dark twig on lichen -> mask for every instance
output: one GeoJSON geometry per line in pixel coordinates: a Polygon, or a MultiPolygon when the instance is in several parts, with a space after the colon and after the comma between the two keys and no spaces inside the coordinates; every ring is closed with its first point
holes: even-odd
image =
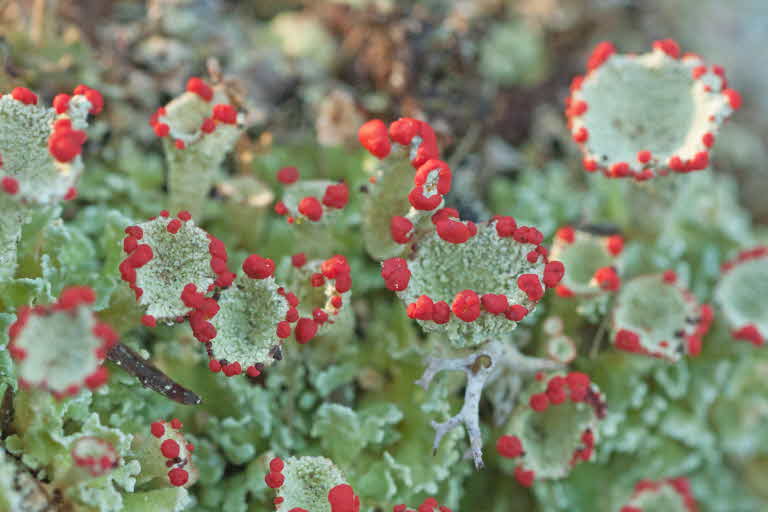
{"type": "Polygon", "coordinates": [[[197,405],[201,403],[201,398],[193,392],[185,388],[177,383],[134,351],[122,343],[118,343],[107,352],[107,358],[138,379],[142,385],[176,402],[186,405],[197,405]]]}

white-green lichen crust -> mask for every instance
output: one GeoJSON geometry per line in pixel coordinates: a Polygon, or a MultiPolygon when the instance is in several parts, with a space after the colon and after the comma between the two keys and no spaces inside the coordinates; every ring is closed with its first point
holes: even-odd
{"type": "Polygon", "coordinates": [[[214,95],[211,101],[207,102],[196,93],[185,92],[165,106],[165,115],[158,116],[158,122],[168,124],[170,133],[164,140],[164,149],[169,168],[169,191],[172,211],[189,210],[195,218],[199,216],[213,180],[218,177],[220,165],[244,130],[240,123],[231,124],[218,122],[213,133],[205,133],[200,129],[204,119],[211,118],[214,104],[228,104],[229,100],[220,86],[213,86],[214,95]],[[185,148],[179,150],[175,145],[176,140],[184,141],[185,148]]]}
{"type": "MultiPolygon", "coordinates": [[[[477,225],[477,234],[461,245],[444,241],[434,232],[419,241],[417,250],[408,264],[411,276],[407,289],[396,293],[406,305],[416,301],[422,295],[428,295],[434,302],[445,301],[450,307],[457,293],[467,289],[472,290],[480,297],[484,294],[505,294],[510,305],[522,305],[530,311],[536,306],[517,285],[517,278],[523,274],[535,274],[542,280],[544,265],[541,261],[531,264],[526,258],[527,253],[536,248],[532,245],[519,243],[510,237],[501,238],[497,235],[495,223],[477,225]]],[[[503,314],[493,315],[483,312],[474,322],[466,322],[451,314],[450,320],[446,324],[417,320],[425,331],[445,333],[455,347],[469,347],[478,345],[490,339],[505,335],[515,329],[517,322],[508,319],[503,314]]]]}
{"type": "Polygon", "coordinates": [[[736,264],[722,276],[715,290],[715,299],[723,314],[732,328],[737,329],[747,325],[754,325],[764,337],[768,336],[768,281],[768,255],[759,258],[747,260],[736,264]]]}
{"type": "Polygon", "coordinates": [[[627,505],[638,508],[644,512],[650,512],[654,511],[665,512],[691,512],[687,506],[684,498],[671,484],[665,483],[661,483],[657,489],[645,489],[635,495],[627,505]]]}
{"type": "Polygon", "coordinates": [[[17,261],[17,247],[21,237],[23,225],[30,219],[32,212],[29,207],[4,193],[0,193],[0,281],[12,277],[15,272],[17,261]]]}
{"type": "Polygon", "coordinates": [[[601,293],[602,291],[598,284],[593,278],[596,271],[600,268],[614,266],[615,259],[605,248],[605,238],[581,231],[575,231],[574,241],[568,244],[556,239],[550,255],[550,261],[561,261],[567,270],[560,283],[575,294],[581,296],[587,296],[601,293]]]}
{"type": "Polygon", "coordinates": [[[230,287],[222,291],[219,300],[220,311],[210,320],[217,332],[211,346],[214,359],[218,360],[225,359],[230,363],[239,362],[243,368],[259,362],[268,367],[273,361],[271,350],[282,345],[276,333],[277,324],[285,319],[289,306],[285,298],[278,293],[279,286],[271,276],[265,279],[253,279],[241,274],[235,280],[230,287]]]}
{"type": "Polygon", "coordinates": [[[335,486],[346,483],[341,471],[337,468],[331,460],[324,457],[306,456],[302,457],[289,457],[284,460],[284,466],[282,473],[285,478],[284,484],[277,490],[277,495],[285,500],[276,508],[277,512],[287,512],[297,507],[314,512],[331,512],[328,496],[329,491],[335,486]]]}
{"type": "Polygon", "coordinates": [[[86,119],[92,104],[81,95],[75,95],[70,99],[68,111],[64,114],[58,116],[54,109],[37,105],[28,105],[14,99],[9,93],[0,97],[0,151],[3,163],[0,169],[0,175],[14,177],[19,183],[19,192],[14,198],[37,204],[52,204],[60,201],[75,184],[83,168],[81,157],[77,154],[71,162],[64,163],[56,161],[49,151],[48,144],[55,120],[66,118],[72,120],[72,129],[81,130],[87,126],[86,119]]]}
{"type": "Polygon", "coordinates": [[[606,167],[619,162],[627,162],[634,171],[641,171],[636,154],[644,150],[651,151],[654,161],[664,168],[673,155],[685,160],[693,159],[696,153],[709,150],[700,139],[706,132],[715,132],[719,124],[733,112],[726,96],[721,93],[720,78],[709,72],[699,81],[692,78],[692,68],[702,65],[702,61],[694,57],[675,59],[658,49],[638,56],[613,54],[597,69],[591,72],[580,88],[572,94],[572,101],[584,101],[589,105],[585,114],[573,118],[572,134],[584,126],[590,134],[585,144],[585,156],[606,167]],[[705,90],[706,86],[713,89],[709,92],[705,90]]]}
{"type": "Polygon", "coordinates": [[[651,355],[676,362],[686,350],[686,338],[695,332],[700,316],[699,304],[691,294],[676,284],[665,282],[662,275],[649,275],[634,278],[626,283],[618,296],[613,312],[613,329],[614,335],[621,329],[630,330],[638,336],[641,347],[651,355]]]}
{"type": "Polygon", "coordinates": [[[211,258],[209,250],[210,241],[206,232],[196,226],[192,220],[181,223],[179,231],[174,234],[166,231],[170,218],[159,217],[153,220],[138,225],[143,231],[143,238],[137,243],[149,245],[154,253],[152,259],[143,266],[136,269],[136,286],[144,290],[138,302],[147,308],[146,313],[159,321],[170,321],[187,314],[190,310],[181,299],[183,288],[190,283],[195,284],[199,292],[205,293],[217,277],[210,266],[211,258]]]}
{"type": "MultiPolygon", "coordinates": [[[[534,471],[536,479],[561,479],[569,474],[573,466],[574,453],[584,447],[582,436],[586,430],[591,430],[596,439],[599,420],[594,407],[586,402],[574,402],[569,399],[558,405],[550,404],[545,411],[536,412],[530,407],[529,402],[532,395],[545,392],[548,380],[557,375],[565,378],[565,374],[549,374],[541,381],[534,381],[520,397],[519,403],[503,432],[507,435],[516,436],[521,442],[524,455],[514,459],[501,461],[507,470],[519,465],[525,469],[534,471]]],[[[590,384],[592,392],[600,394],[595,384],[590,384]]]]}
{"type": "Polygon", "coordinates": [[[97,370],[101,362],[97,357],[96,352],[104,343],[103,339],[95,337],[92,331],[95,323],[92,311],[85,307],[78,307],[74,311],[54,312],[46,315],[30,314],[27,322],[14,341],[14,345],[26,352],[26,357],[17,364],[17,376],[32,385],[41,385],[54,392],[64,392],[71,386],[81,386],[87,377],[97,370]]]}

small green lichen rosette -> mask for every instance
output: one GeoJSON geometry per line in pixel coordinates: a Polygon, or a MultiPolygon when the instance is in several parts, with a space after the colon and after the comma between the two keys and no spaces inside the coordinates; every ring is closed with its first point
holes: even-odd
{"type": "Polygon", "coordinates": [[[425,331],[444,333],[456,348],[472,347],[511,332],[543,297],[546,288],[556,287],[563,276],[564,268],[561,262],[547,262],[547,250],[541,244],[544,236],[535,228],[517,225],[512,217],[494,217],[490,222],[479,225],[456,220],[457,212],[446,207],[433,216],[434,231],[418,239],[418,247],[409,258],[391,258],[382,263],[382,276],[388,289],[396,292],[406,305],[409,317],[416,319],[425,331]]]}
{"type": "Polygon", "coordinates": [[[756,346],[762,346],[768,337],[768,268],[768,246],[759,246],[754,248],[740,252],[738,256],[722,265],[722,275],[715,290],[715,300],[719,308],[732,330],[732,335],[735,339],[749,342],[756,346]]]}
{"type": "Polygon", "coordinates": [[[319,223],[323,225],[332,224],[338,220],[338,213],[347,205],[349,198],[348,186],[343,182],[335,182],[324,180],[300,180],[298,170],[294,167],[286,167],[277,172],[278,179],[284,186],[284,192],[282,198],[275,206],[275,212],[285,217],[289,223],[298,225],[319,223]]]}
{"type": "Polygon", "coordinates": [[[181,429],[183,424],[176,418],[170,421],[156,421],[151,424],[147,432],[140,432],[135,434],[132,445],[132,456],[138,460],[141,466],[141,472],[137,479],[138,484],[158,483],[162,486],[189,487],[195,483],[199,475],[199,471],[192,461],[194,446],[186,440],[181,429]]]}
{"type": "Polygon", "coordinates": [[[290,512],[300,510],[323,512],[348,512],[358,511],[360,507],[359,497],[355,496],[351,487],[345,483],[345,479],[341,472],[329,458],[313,456],[301,456],[303,457],[272,458],[269,463],[268,471],[264,480],[268,487],[276,490],[277,496],[274,501],[277,512],[290,512]]]}
{"type": "Polygon", "coordinates": [[[561,261],[568,270],[563,279],[556,289],[557,295],[561,297],[590,297],[604,293],[617,291],[622,284],[617,270],[618,266],[617,260],[623,249],[624,241],[620,235],[602,236],[568,226],[563,226],[556,233],[550,256],[550,261],[561,261]]]}
{"type": "Polygon", "coordinates": [[[307,343],[315,334],[319,325],[311,318],[301,318],[297,308],[299,301],[295,294],[286,291],[274,278],[274,261],[255,254],[247,257],[242,266],[243,273],[237,276],[231,286],[221,291],[218,297],[218,312],[210,320],[214,333],[210,340],[197,338],[205,342],[210,360],[209,367],[214,372],[221,371],[229,377],[245,372],[250,377],[257,377],[264,368],[282,359],[282,347],[285,339],[293,333],[298,343],[307,343]]]}
{"type": "Polygon", "coordinates": [[[680,477],[660,481],[642,480],[636,484],[633,496],[627,504],[621,508],[619,512],[651,512],[655,511],[674,512],[697,512],[699,509],[687,478],[680,477]]]}
{"type": "Polygon", "coordinates": [[[150,121],[156,135],[163,139],[168,171],[168,185],[170,205],[173,211],[188,210],[196,218],[200,217],[212,183],[219,173],[219,167],[226,156],[232,149],[243,131],[243,117],[230,102],[223,84],[211,86],[198,77],[192,77],[187,82],[186,91],[153,114],[150,121]]]}
{"type": "Polygon", "coordinates": [[[444,204],[443,197],[451,190],[452,174],[448,165],[440,160],[436,135],[430,125],[425,122],[410,118],[401,118],[387,126],[383,121],[375,119],[363,124],[358,133],[359,141],[372,155],[378,159],[366,188],[368,196],[363,206],[363,236],[367,251],[373,258],[380,260],[402,254],[413,238],[415,233],[429,224],[425,222],[434,212],[444,204]]]}
{"type": "Polygon", "coordinates": [[[617,349],[676,362],[683,355],[697,356],[701,350],[702,337],[708,332],[713,316],[712,308],[708,304],[701,305],[693,294],[679,283],[674,272],[667,271],[663,273],[636,277],[626,283],[617,297],[612,313],[613,333],[613,342],[617,349]]]}
{"type": "Polygon", "coordinates": [[[74,95],[60,94],[55,97],[52,108],[41,104],[37,95],[24,87],[17,87],[11,93],[0,96],[0,218],[0,278],[12,275],[16,266],[16,249],[21,233],[21,226],[28,221],[33,207],[54,205],[62,200],[75,198],[76,192],[75,185],[84,168],[81,157],[82,147],[87,138],[85,131],[88,114],[98,114],[103,109],[103,100],[99,91],[80,85],[74,90],[74,95]]]}
{"type": "Polygon", "coordinates": [[[195,310],[202,308],[202,299],[191,301],[183,296],[184,289],[191,284],[198,293],[207,293],[215,287],[227,287],[235,276],[227,269],[227,251],[220,241],[197,226],[186,211],[179,212],[178,217],[171,217],[167,211],[162,211],[159,217],[125,228],[126,236],[123,241],[123,249],[127,256],[119,266],[121,277],[134,291],[138,303],[146,309],[146,314],[142,320],[145,325],[154,326],[157,321],[169,323],[182,319],[195,310]]]}
{"type": "Polygon", "coordinates": [[[514,468],[514,475],[519,484],[530,487],[536,479],[561,479],[568,475],[575,464],[593,459],[598,423],[605,416],[606,408],[605,400],[597,387],[586,374],[573,372],[568,374],[537,374],[536,379],[522,395],[518,406],[504,429],[505,434],[497,440],[496,448],[499,455],[511,461],[502,463],[508,469],[514,468]]]}
{"type": "Polygon", "coordinates": [[[108,372],[102,365],[108,351],[118,340],[116,333],[106,324],[99,322],[91,308],[96,298],[92,289],[85,287],[71,287],[64,290],[55,304],[20,308],[16,320],[9,328],[9,352],[15,361],[17,378],[21,388],[37,387],[47,390],[57,398],[75,395],[84,387],[95,388],[107,382],[108,372]]]}
{"type": "Polygon", "coordinates": [[[566,113],[572,137],[582,148],[585,169],[590,172],[600,171],[611,178],[632,178],[641,181],[675,172],[682,173],[706,169],[719,127],[741,104],[740,93],[728,87],[724,70],[718,66],[708,66],[697,54],[682,54],[677,43],[670,39],[654,41],[652,52],[640,55],[617,53],[612,43],[604,42],[597,45],[589,59],[585,75],[575,77],[571,85],[571,93],[566,103],[566,113]]]}

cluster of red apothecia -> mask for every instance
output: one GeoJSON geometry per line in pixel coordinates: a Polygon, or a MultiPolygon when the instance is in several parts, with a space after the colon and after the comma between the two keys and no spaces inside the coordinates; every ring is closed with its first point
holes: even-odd
{"type": "MultiPolygon", "coordinates": [[[[569,402],[576,403],[586,403],[594,409],[597,418],[604,418],[606,411],[605,403],[600,395],[593,390],[589,376],[580,372],[571,372],[565,376],[555,375],[548,380],[544,392],[532,394],[527,405],[536,413],[543,413],[551,407],[555,407],[569,402]]],[[[505,435],[497,439],[496,448],[499,455],[508,458],[517,458],[525,455],[523,444],[517,436],[505,435]]],[[[591,460],[594,449],[594,435],[591,429],[587,428],[581,434],[582,445],[573,452],[570,463],[574,465],[579,462],[591,460]]],[[[530,487],[535,479],[535,472],[531,470],[526,470],[521,463],[515,469],[515,478],[523,486],[530,487]]],[[[535,376],[538,381],[544,380],[544,375],[540,373],[535,376]]]]}
{"type": "Polygon", "coordinates": [[[189,472],[183,468],[191,462],[191,455],[194,450],[194,445],[191,443],[186,443],[185,448],[190,457],[181,457],[181,447],[178,441],[169,437],[173,433],[168,431],[169,429],[180,432],[183,425],[180,420],[174,418],[168,423],[161,421],[153,422],[150,426],[151,434],[160,441],[160,451],[162,455],[166,460],[165,464],[169,469],[167,475],[170,483],[174,486],[183,486],[189,481],[189,472]]]}
{"type": "MultiPolygon", "coordinates": [[[[347,484],[340,484],[329,490],[328,497],[328,501],[331,507],[331,512],[359,512],[360,508],[360,500],[359,496],[355,495],[353,488],[347,484]]],[[[284,468],[284,463],[281,459],[276,457],[271,460],[269,464],[269,471],[265,477],[265,482],[267,486],[273,489],[278,489],[284,485],[285,481],[285,477],[282,472],[284,468]]],[[[403,504],[393,506],[393,512],[451,512],[451,509],[445,506],[440,506],[436,499],[431,497],[425,499],[423,503],[414,511],[403,504]]],[[[284,498],[279,496],[274,498],[273,503],[277,508],[284,502],[284,498]]],[[[294,507],[287,512],[313,512],[299,507],[294,507]]]]}
{"type": "MultiPolygon", "coordinates": [[[[706,169],[709,164],[709,150],[714,144],[715,138],[713,132],[716,127],[717,121],[713,116],[708,120],[712,128],[700,134],[700,141],[705,150],[697,152],[691,159],[685,159],[676,155],[672,156],[665,162],[658,161],[650,150],[644,149],[637,152],[637,163],[623,162],[614,162],[608,167],[603,166],[601,162],[587,156],[583,161],[584,170],[591,173],[600,170],[605,176],[613,178],[632,178],[638,181],[644,181],[659,175],[666,175],[670,172],[683,173],[706,169]]],[[[683,60],[694,59],[701,64],[692,67],[691,73],[692,81],[700,80],[706,73],[711,73],[720,78],[720,85],[716,91],[709,86],[704,87],[705,91],[712,94],[723,94],[733,111],[738,110],[743,102],[737,90],[729,88],[724,69],[720,66],[707,66],[702,64],[701,56],[691,53],[682,53],[679,44],[670,38],[653,42],[653,48],[660,50],[673,59],[683,60]]],[[[588,102],[574,98],[575,94],[582,89],[583,85],[592,79],[595,73],[610,57],[616,53],[616,49],[611,42],[603,41],[595,47],[588,60],[586,74],[574,76],[570,88],[571,94],[567,97],[565,113],[570,130],[575,121],[589,110],[588,102]]],[[[585,144],[589,139],[589,129],[584,125],[572,132],[572,139],[580,145],[586,154],[585,144]]]]}
{"type": "MultiPolygon", "coordinates": [[[[62,93],[54,97],[52,105],[59,117],[53,123],[48,141],[48,151],[56,161],[63,163],[71,162],[74,158],[82,152],[82,147],[87,139],[87,135],[84,131],[74,129],[70,120],[66,116],[72,96],[84,96],[89,102],[91,106],[89,113],[96,115],[102,111],[104,103],[101,93],[97,90],[81,84],[75,88],[72,95],[62,93]]],[[[37,95],[25,87],[15,87],[9,95],[15,100],[25,105],[37,105],[39,100],[37,95]]],[[[0,188],[9,195],[15,195],[19,192],[20,186],[16,177],[10,176],[3,176],[0,180],[0,188]]],[[[71,186],[62,199],[67,200],[74,199],[77,195],[77,190],[71,186]]],[[[0,169],[3,163],[0,155],[0,169]]]]}

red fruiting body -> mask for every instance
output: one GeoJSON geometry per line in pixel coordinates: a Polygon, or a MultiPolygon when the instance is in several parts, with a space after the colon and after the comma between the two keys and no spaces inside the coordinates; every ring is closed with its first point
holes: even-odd
{"type": "Polygon", "coordinates": [[[362,146],[366,148],[370,153],[380,159],[384,158],[390,153],[391,145],[387,132],[387,128],[384,122],[378,119],[374,119],[363,124],[358,131],[358,139],[362,146]]]}
{"type": "Polygon", "coordinates": [[[234,106],[227,104],[218,104],[213,106],[213,114],[212,116],[214,119],[226,124],[235,124],[237,121],[237,111],[234,106]]]}
{"type": "Polygon", "coordinates": [[[607,291],[616,291],[620,288],[621,282],[619,277],[613,267],[602,267],[597,270],[594,275],[594,278],[600,288],[607,291]]]}
{"type": "Polygon", "coordinates": [[[19,186],[18,182],[15,178],[8,176],[4,176],[0,182],[0,184],[5,192],[10,195],[15,195],[19,190],[19,186]]]}
{"type": "Polygon", "coordinates": [[[439,301],[433,304],[433,311],[432,320],[437,324],[443,324],[447,323],[450,319],[451,311],[451,307],[444,301],[439,301]]]}
{"type": "Polygon", "coordinates": [[[406,218],[401,216],[392,216],[390,223],[390,233],[393,241],[399,244],[407,243],[411,238],[413,226],[412,222],[406,218]]]}
{"type": "Polygon", "coordinates": [[[70,95],[61,93],[55,96],[52,102],[53,107],[57,114],[63,114],[68,110],[71,97],[70,95]]]}
{"type": "Polygon", "coordinates": [[[22,103],[29,105],[36,105],[38,101],[37,95],[28,89],[23,87],[15,87],[11,92],[12,98],[22,103]]]}
{"type": "Polygon", "coordinates": [[[435,223],[437,235],[444,241],[455,244],[460,244],[466,242],[472,235],[469,225],[450,219],[444,219],[435,223]]]}
{"type": "Polygon", "coordinates": [[[616,51],[614,46],[611,42],[603,41],[595,47],[587,62],[587,69],[591,71],[599,67],[616,51]]]}
{"type": "Polygon", "coordinates": [[[359,497],[355,495],[352,487],[347,484],[340,484],[331,489],[328,494],[328,501],[331,506],[331,512],[359,512],[360,506],[360,502],[359,497]]]}
{"type": "Polygon", "coordinates": [[[732,332],[732,335],[735,339],[747,341],[756,346],[761,346],[766,342],[763,336],[754,324],[748,324],[737,329],[732,332]]]}
{"type": "Polygon", "coordinates": [[[282,321],[277,324],[276,333],[279,338],[286,338],[290,336],[291,330],[290,322],[282,321]]]}
{"type": "Polygon", "coordinates": [[[496,447],[497,451],[502,457],[511,458],[515,458],[521,456],[524,452],[520,440],[517,436],[503,435],[497,440],[496,447]]]}
{"type": "Polygon", "coordinates": [[[200,128],[202,132],[207,134],[211,133],[215,131],[216,125],[215,121],[211,118],[205,118],[202,122],[200,128]]]}
{"type": "Polygon", "coordinates": [[[422,186],[426,184],[429,176],[432,172],[437,172],[437,190],[439,194],[444,195],[450,192],[452,180],[452,174],[450,169],[446,163],[440,160],[432,159],[427,161],[419,167],[414,177],[414,184],[418,186],[422,186]]]}
{"type": "Polygon", "coordinates": [[[506,296],[502,294],[484,294],[481,298],[482,305],[487,312],[493,314],[503,314],[508,308],[508,300],[506,296]]]}
{"type": "Polygon", "coordinates": [[[541,412],[545,410],[549,407],[549,400],[548,396],[544,393],[538,393],[531,396],[529,400],[529,404],[532,409],[537,412],[541,412]]]}
{"type": "Polygon", "coordinates": [[[623,237],[619,235],[614,235],[606,238],[606,248],[611,255],[617,256],[623,251],[624,243],[623,237]]]}
{"type": "Polygon", "coordinates": [[[426,295],[421,295],[416,302],[409,304],[406,311],[409,318],[423,320],[432,320],[434,305],[432,299],[426,295]]]}
{"type": "Polygon", "coordinates": [[[166,227],[167,231],[172,234],[176,234],[179,230],[180,229],[182,224],[180,220],[176,219],[172,219],[168,224],[166,227]]]}
{"type": "Polygon", "coordinates": [[[187,483],[189,476],[188,472],[186,470],[179,468],[173,468],[168,472],[169,482],[174,486],[180,487],[187,483]]]}
{"type": "Polygon", "coordinates": [[[318,221],[321,219],[323,212],[321,203],[317,198],[310,196],[302,198],[298,205],[298,211],[307,218],[312,221],[318,221]]]}
{"type": "Polygon", "coordinates": [[[493,218],[496,220],[495,228],[496,226],[497,235],[502,238],[509,237],[513,236],[517,228],[516,222],[514,218],[507,216],[497,216],[493,218]]]}
{"type": "Polygon", "coordinates": [[[292,166],[288,166],[282,168],[278,171],[277,176],[278,181],[282,183],[287,185],[295,182],[300,178],[299,173],[296,167],[292,166]]]}
{"type": "Polygon", "coordinates": [[[451,307],[452,312],[459,318],[465,322],[471,322],[475,320],[479,317],[481,312],[480,305],[480,300],[477,294],[471,290],[464,290],[456,294],[451,307]]]}
{"type": "Polygon", "coordinates": [[[318,329],[318,325],[312,318],[300,318],[297,323],[294,332],[296,340],[299,344],[304,344],[310,341],[316,334],[318,329]]]}
{"type": "Polygon", "coordinates": [[[328,207],[338,209],[343,209],[349,201],[349,191],[347,186],[344,182],[339,184],[329,185],[326,189],[322,200],[322,204],[328,207]]]}
{"type": "Polygon", "coordinates": [[[264,279],[273,276],[275,266],[273,261],[268,258],[264,258],[256,254],[254,254],[247,257],[242,266],[243,271],[251,278],[256,279],[264,279]]]}
{"type": "Polygon", "coordinates": [[[543,276],[543,283],[549,288],[555,287],[563,278],[565,271],[564,265],[559,261],[550,261],[545,266],[543,276]]]}
{"type": "Polygon", "coordinates": [[[587,141],[589,137],[589,133],[586,127],[582,126],[575,131],[572,135],[573,140],[577,143],[583,143],[587,141]]]}
{"type": "Polygon", "coordinates": [[[48,147],[51,154],[57,161],[65,163],[69,162],[81,153],[82,146],[86,139],[86,134],[82,131],[72,129],[69,120],[60,120],[54,125],[54,129],[48,141],[48,147]]]}
{"type": "Polygon", "coordinates": [[[271,472],[280,472],[282,471],[284,467],[284,463],[281,459],[276,457],[277,458],[274,458],[270,461],[269,466],[271,472]]]}
{"type": "Polygon", "coordinates": [[[298,253],[291,256],[292,267],[293,266],[297,268],[303,267],[306,263],[307,259],[305,253],[298,253]]]}
{"type": "Polygon", "coordinates": [[[401,118],[391,124],[389,128],[389,135],[391,139],[397,143],[405,146],[410,145],[413,137],[420,134],[420,127],[421,121],[411,118],[401,118]]]}
{"type": "Polygon", "coordinates": [[[179,444],[175,440],[171,439],[167,439],[161,443],[160,449],[163,456],[169,459],[173,459],[179,456],[180,450],[179,444]]]}
{"type": "Polygon", "coordinates": [[[640,353],[644,352],[640,344],[638,335],[630,330],[622,329],[615,334],[614,343],[617,349],[635,353],[640,353]]]}
{"type": "Polygon", "coordinates": [[[408,267],[406,260],[402,258],[391,258],[382,262],[382,269],[381,274],[385,281],[385,284],[388,289],[392,291],[401,291],[407,288],[410,279],[411,273],[408,267]]]}
{"type": "Polygon", "coordinates": [[[168,124],[164,123],[158,123],[154,125],[154,131],[157,136],[163,138],[161,137],[166,137],[170,132],[170,128],[168,124]]]}
{"type": "Polygon", "coordinates": [[[213,97],[213,89],[201,79],[198,77],[192,77],[188,79],[186,86],[186,90],[196,94],[206,102],[210,102],[213,97]]]}
{"type": "Polygon", "coordinates": [[[165,428],[162,422],[153,422],[150,427],[151,432],[153,436],[159,438],[163,436],[165,432],[165,428]]]}
{"type": "Polygon", "coordinates": [[[142,324],[148,327],[155,327],[156,325],[156,318],[151,315],[143,315],[141,321],[142,324]]]}
{"type": "Polygon", "coordinates": [[[443,199],[439,193],[435,193],[427,197],[424,194],[424,186],[415,186],[408,195],[409,203],[417,210],[426,211],[433,210],[441,204],[443,199]]]}
{"type": "Polygon", "coordinates": [[[269,472],[265,477],[265,482],[267,486],[273,489],[279,488],[284,484],[285,478],[283,474],[279,472],[269,472]]]}
{"type": "Polygon", "coordinates": [[[340,277],[340,276],[349,274],[351,270],[345,256],[337,254],[321,263],[321,271],[324,276],[329,279],[334,279],[340,277]]]}
{"type": "Polygon", "coordinates": [[[742,99],[740,93],[733,89],[726,89],[721,92],[728,98],[728,100],[730,105],[733,110],[737,110],[741,107],[742,103],[742,99]]]}
{"type": "Polygon", "coordinates": [[[508,310],[505,312],[505,316],[510,320],[518,322],[524,318],[528,313],[528,309],[521,305],[510,305],[508,310]]]}
{"type": "Polygon", "coordinates": [[[544,293],[544,290],[536,274],[523,274],[517,279],[518,288],[528,295],[529,300],[536,302],[542,298],[544,293]]]}
{"type": "Polygon", "coordinates": [[[677,281],[677,277],[675,272],[671,270],[668,270],[663,273],[662,278],[664,282],[669,284],[673,284],[677,281]]]}
{"type": "Polygon", "coordinates": [[[565,226],[557,230],[555,237],[560,241],[564,243],[569,244],[573,243],[575,238],[575,232],[572,226],[565,226]]]}
{"type": "Polygon", "coordinates": [[[654,40],[653,47],[654,49],[658,49],[662,51],[671,57],[675,59],[680,58],[680,48],[678,44],[675,40],[671,39],[664,39],[655,41],[654,40]]]}
{"type": "Polygon", "coordinates": [[[637,153],[637,161],[644,164],[647,163],[651,160],[652,156],[651,152],[647,150],[642,150],[637,153]]]}
{"type": "Polygon", "coordinates": [[[514,476],[519,483],[525,487],[529,487],[533,484],[535,477],[534,471],[529,470],[525,470],[520,466],[516,466],[514,476]]]}

